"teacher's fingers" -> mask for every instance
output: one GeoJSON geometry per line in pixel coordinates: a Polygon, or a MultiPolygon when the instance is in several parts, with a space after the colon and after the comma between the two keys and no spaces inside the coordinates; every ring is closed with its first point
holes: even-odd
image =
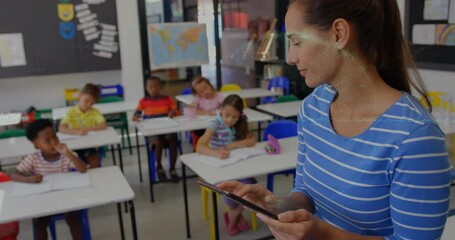
{"type": "Polygon", "coordinates": [[[313,215],[306,210],[304,209],[300,209],[295,211],[290,211],[282,213],[278,215],[279,220],[282,222],[290,223],[295,222],[307,221],[311,219],[313,215]]]}

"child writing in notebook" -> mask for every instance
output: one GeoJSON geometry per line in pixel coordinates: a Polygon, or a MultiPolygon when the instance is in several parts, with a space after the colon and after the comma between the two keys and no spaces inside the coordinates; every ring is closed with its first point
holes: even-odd
{"type": "MultiPolygon", "coordinates": [[[[89,83],[85,85],[80,94],[78,104],[70,109],[62,120],[59,126],[59,131],[66,134],[85,135],[91,131],[97,131],[106,129],[107,127],[106,121],[101,113],[95,108],[92,106],[100,99],[100,91],[98,86],[89,83]]],[[[92,168],[99,167],[100,157],[97,149],[94,148],[78,150],[76,152],[81,159],[92,168]]]]}
{"type": "MultiPolygon", "coordinates": [[[[173,117],[177,115],[177,110],[176,105],[171,97],[161,94],[162,83],[160,78],[151,75],[146,81],[145,86],[147,95],[139,101],[136,112],[133,116],[133,121],[138,121],[142,118],[143,119],[166,117],[173,117]]],[[[157,167],[157,176],[160,181],[167,181],[168,179],[161,163],[162,151],[164,147],[169,147],[170,151],[171,165],[169,170],[171,181],[178,182],[179,178],[175,170],[175,166],[177,159],[177,149],[178,141],[176,133],[154,136],[149,138],[151,145],[155,150],[155,154],[157,167]]]]}
{"type": "MultiPolygon", "coordinates": [[[[71,168],[75,168],[79,172],[84,173],[87,169],[86,165],[74,152],[70,151],[66,145],[60,142],[53,128],[53,123],[46,119],[42,119],[32,122],[26,129],[26,136],[33,144],[38,151],[24,158],[16,167],[15,171],[12,175],[12,180],[27,183],[40,183],[45,175],[56,173],[69,172],[71,168]]],[[[73,239],[82,239],[82,231],[77,211],[62,214],[68,224],[73,239]]],[[[35,239],[39,240],[43,239],[47,239],[47,227],[51,216],[47,216],[34,219],[35,225],[35,239]]]]}
{"type": "MultiPolygon", "coordinates": [[[[194,100],[191,105],[196,108],[196,115],[216,115],[216,110],[218,110],[224,98],[220,93],[216,91],[216,90],[207,78],[200,76],[195,76],[192,81],[192,91],[194,96],[194,100]]],[[[196,148],[196,144],[198,139],[203,135],[205,130],[197,130],[191,132],[193,139],[193,147],[196,148]]]]}
{"type": "MultiPolygon", "coordinates": [[[[220,113],[215,119],[210,122],[209,128],[206,129],[204,134],[199,140],[197,148],[197,152],[201,154],[225,159],[229,157],[230,151],[234,149],[254,146],[257,143],[248,129],[247,119],[243,112],[243,99],[234,94],[226,97],[221,105],[220,113]]],[[[244,208],[231,200],[225,198],[225,202],[229,207],[231,211],[224,213],[224,217],[227,230],[230,235],[236,235],[241,231],[248,230],[249,226],[242,214],[244,208]]],[[[244,179],[239,181],[246,184],[253,184],[257,182],[254,178],[244,179]]]]}

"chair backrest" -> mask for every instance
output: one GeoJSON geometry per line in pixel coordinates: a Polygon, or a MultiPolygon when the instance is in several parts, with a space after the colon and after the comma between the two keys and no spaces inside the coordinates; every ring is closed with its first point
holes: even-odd
{"type": "Polygon", "coordinates": [[[123,86],[120,84],[116,84],[114,85],[108,85],[104,86],[102,85],[98,85],[98,86],[100,90],[100,99],[106,97],[115,96],[122,97],[122,99],[124,95],[123,86]]]}
{"type": "Polygon", "coordinates": [[[80,93],[80,90],[76,88],[72,88],[70,89],[64,89],[64,96],[66,103],[67,106],[71,106],[76,104],[78,101],[80,93]]]}
{"type": "MultiPolygon", "coordinates": [[[[239,85],[235,84],[225,84],[227,85],[223,85],[220,90],[221,92],[230,91],[240,91],[242,89],[239,85]]],[[[245,99],[243,99],[243,102],[244,108],[248,108],[247,103],[245,99]]]]}
{"type": "Polygon", "coordinates": [[[277,120],[272,122],[265,128],[263,136],[263,141],[267,140],[267,135],[270,134],[276,138],[278,139],[283,138],[295,136],[297,136],[297,123],[293,121],[289,120],[277,120]]]}
{"type": "Polygon", "coordinates": [[[124,101],[122,97],[116,96],[106,96],[108,97],[104,97],[100,98],[99,102],[97,102],[101,104],[105,103],[122,102],[124,101]]]}
{"type": "Polygon", "coordinates": [[[224,92],[225,91],[238,91],[242,89],[239,85],[235,84],[225,84],[227,85],[223,85],[220,90],[220,91],[224,92]]]}
{"type": "Polygon", "coordinates": [[[292,95],[284,95],[286,96],[281,96],[276,99],[276,102],[279,103],[286,102],[299,101],[299,100],[296,96],[292,95]]]}
{"type": "Polygon", "coordinates": [[[38,109],[40,110],[35,110],[35,120],[42,119],[47,119],[51,120],[53,119],[52,114],[52,109],[38,109]]]}
{"type": "Polygon", "coordinates": [[[181,95],[187,95],[192,94],[192,88],[188,87],[189,88],[186,88],[181,91],[181,95]]]}
{"type": "Polygon", "coordinates": [[[0,172],[0,182],[6,182],[11,180],[9,176],[5,173],[4,172],[0,172]]]}
{"type": "Polygon", "coordinates": [[[21,128],[17,128],[19,129],[14,129],[6,130],[2,132],[0,132],[0,139],[10,138],[15,137],[22,137],[26,135],[25,133],[25,129],[21,128]]]}
{"type": "Polygon", "coordinates": [[[275,77],[271,79],[268,85],[267,89],[270,90],[278,88],[282,88],[283,90],[284,95],[289,95],[290,89],[289,82],[288,78],[284,77],[275,77]]]}

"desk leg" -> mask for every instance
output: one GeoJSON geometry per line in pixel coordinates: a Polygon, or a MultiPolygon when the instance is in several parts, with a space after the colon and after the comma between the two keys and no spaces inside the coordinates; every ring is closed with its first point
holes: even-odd
{"type": "Polygon", "coordinates": [[[186,173],[186,165],[182,163],[182,172],[183,188],[184,198],[185,216],[186,226],[187,238],[189,239],[191,238],[190,227],[189,217],[188,202],[187,190],[186,173]]]}
{"type": "Polygon", "coordinates": [[[150,153],[150,148],[148,140],[146,140],[146,144],[147,158],[148,169],[149,175],[150,191],[151,202],[154,202],[154,196],[153,187],[152,174],[154,174],[153,170],[151,169],[150,158],[151,158],[150,153]]]}
{"type": "Polygon", "coordinates": [[[261,123],[262,122],[258,121],[258,142],[262,141],[261,140],[261,123]]]}
{"type": "Polygon", "coordinates": [[[140,151],[139,140],[137,127],[135,127],[136,140],[137,154],[138,158],[139,174],[140,181],[142,184],[143,180],[142,173],[141,160],[140,151]]]}
{"type": "Polygon", "coordinates": [[[117,209],[119,221],[120,228],[121,234],[121,239],[124,240],[125,240],[125,236],[123,222],[122,212],[121,207],[121,203],[117,203],[117,209]]]}
{"type": "Polygon", "coordinates": [[[131,219],[132,229],[133,239],[136,240],[138,239],[137,231],[136,220],[134,204],[133,200],[132,200],[128,201],[128,202],[130,210],[130,215],[131,219]]]}
{"type": "Polygon", "coordinates": [[[114,149],[114,145],[111,145],[111,151],[113,160],[113,164],[116,165],[117,165],[116,162],[116,157],[114,149]]]}
{"type": "Polygon", "coordinates": [[[119,157],[120,168],[123,174],[124,171],[123,168],[123,163],[122,152],[121,145],[119,144],[117,145],[118,149],[118,153],[119,157]]]}
{"type": "Polygon", "coordinates": [[[212,191],[212,199],[213,213],[214,219],[213,219],[215,227],[215,239],[218,240],[219,240],[219,233],[218,220],[218,216],[217,199],[217,193],[212,191]]]}

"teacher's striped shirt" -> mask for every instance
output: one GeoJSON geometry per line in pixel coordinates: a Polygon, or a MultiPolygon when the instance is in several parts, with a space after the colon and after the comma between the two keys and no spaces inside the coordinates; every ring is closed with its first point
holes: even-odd
{"type": "Polygon", "coordinates": [[[444,135],[427,111],[411,95],[404,93],[399,100],[377,119],[366,131],[355,137],[342,137],[333,130],[329,116],[330,105],[338,92],[330,85],[322,85],[303,101],[299,114],[298,136],[299,142],[297,169],[294,192],[299,192],[308,196],[315,206],[315,215],[322,220],[347,231],[363,235],[382,236],[386,239],[441,239],[448,211],[450,194],[450,166],[446,149],[444,135]]]}

